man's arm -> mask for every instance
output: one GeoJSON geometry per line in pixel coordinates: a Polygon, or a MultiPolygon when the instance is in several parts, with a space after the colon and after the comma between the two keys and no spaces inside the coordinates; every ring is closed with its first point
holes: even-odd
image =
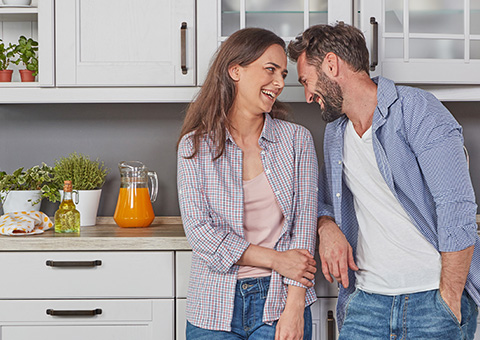
{"type": "Polygon", "coordinates": [[[442,266],[440,282],[440,292],[441,296],[450,308],[457,318],[460,323],[461,321],[461,299],[471,262],[474,249],[474,245],[463,250],[454,252],[441,252],[442,260],[442,266]]]}
{"type": "Polygon", "coordinates": [[[354,261],[352,248],[344,235],[332,217],[328,216],[321,216],[318,220],[319,250],[320,260],[321,258],[322,271],[327,281],[331,283],[333,282],[331,275],[341,284],[346,288],[349,286],[348,269],[349,268],[355,271],[359,270],[354,261]]]}

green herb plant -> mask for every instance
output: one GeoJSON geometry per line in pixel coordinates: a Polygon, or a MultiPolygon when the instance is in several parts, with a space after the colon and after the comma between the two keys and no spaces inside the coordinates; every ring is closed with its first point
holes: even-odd
{"type": "Polygon", "coordinates": [[[104,166],[104,162],[101,162],[97,159],[93,161],[87,156],[74,152],[65,157],[60,158],[59,160],[55,160],[54,170],[55,172],[55,179],[58,189],[63,189],[64,180],[72,180],[72,185],[74,190],[92,190],[101,188],[105,182],[106,175],[109,173],[109,169],[104,166]]]}
{"type": "Polygon", "coordinates": [[[33,76],[36,76],[38,73],[38,60],[37,56],[38,48],[38,42],[29,37],[28,39],[24,36],[20,36],[18,41],[18,45],[16,45],[14,50],[14,54],[18,55],[18,59],[11,61],[17,65],[21,62],[24,64],[27,70],[33,71],[33,76]]]}
{"type": "MultiPolygon", "coordinates": [[[[1,197],[2,205],[9,192],[13,190],[41,190],[41,198],[46,198],[53,202],[60,200],[60,196],[54,179],[54,169],[43,162],[41,166],[37,165],[24,171],[23,167],[16,170],[10,175],[3,171],[0,171],[0,192],[2,195],[1,197]]],[[[39,203],[39,200],[32,202],[32,205],[39,203]]]]}
{"type": "Polygon", "coordinates": [[[16,45],[11,43],[10,42],[8,46],[0,39],[0,70],[7,70],[12,58],[14,57],[15,53],[16,45]]]}

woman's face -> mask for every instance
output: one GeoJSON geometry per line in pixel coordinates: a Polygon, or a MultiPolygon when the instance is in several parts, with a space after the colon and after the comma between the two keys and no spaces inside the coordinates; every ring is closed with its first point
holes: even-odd
{"type": "Polygon", "coordinates": [[[287,74],[287,58],[285,52],[281,46],[276,44],[270,46],[257,60],[246,66],[237,66],[231,72],[232,78],[236,81],[237,91],[234,105],[235,109],[250,113],[257,114],[266,112],[270,112],[275,101],[282,91],[285,85],[284,80],[287,74]]]}

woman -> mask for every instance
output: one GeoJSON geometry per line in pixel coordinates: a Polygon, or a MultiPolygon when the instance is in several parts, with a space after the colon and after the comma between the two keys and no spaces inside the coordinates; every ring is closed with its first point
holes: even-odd
{"type": "Polygon", "coordinates": [[[193,255],[187,303],[187,339],[311,339],[311,316],[309,306],[316,299],[312,281],[316,270],[313,258],[316,237],[317,175],[317,161],[311,135],[305,128],[279,119],[286,113],[276,99],[283,89],[287,63],[284,41],[272,32],[256,28],[248,28],[236,32],[225,41],[217,52],[203,86],[196,99],[188,108],[178,145],[178,189],[181,214],[186,234],[193,251],[193,255]]]}

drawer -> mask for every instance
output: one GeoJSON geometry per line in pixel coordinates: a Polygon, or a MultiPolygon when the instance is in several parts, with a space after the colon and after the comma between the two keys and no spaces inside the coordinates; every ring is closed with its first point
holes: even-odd
{"type": "Polygon", "coordinates": [[[125,340],[174,339],[174,299],[166,299],[162,300],[53,300],[17,301],[9,300],[0,302],[0,340],[62,340],[66,339],[73,340],[101,340],[108,339],[125,340]],[[102,314],[87,316],[51,316],[46,313],[47,310],[64,311],[90,311],[100,309],[102,314]]]}
{"type": "Polygon", "coordinates": [[[192,257],[192,251],[178,251],[174,254],[176,254],[176,297],[182,298],[186,298],[187,296],[188,287],[190,272],[192,257]]]}
{"type": "Polygon", "coordinates": [[[166,298],[174,297],[173,252],[0,252],[0,271],[2,275],[2,288],[0,292],[0,299],[59,298],[166,298]],[[80,266],[71,266],[75,264],[80,266]]]}

